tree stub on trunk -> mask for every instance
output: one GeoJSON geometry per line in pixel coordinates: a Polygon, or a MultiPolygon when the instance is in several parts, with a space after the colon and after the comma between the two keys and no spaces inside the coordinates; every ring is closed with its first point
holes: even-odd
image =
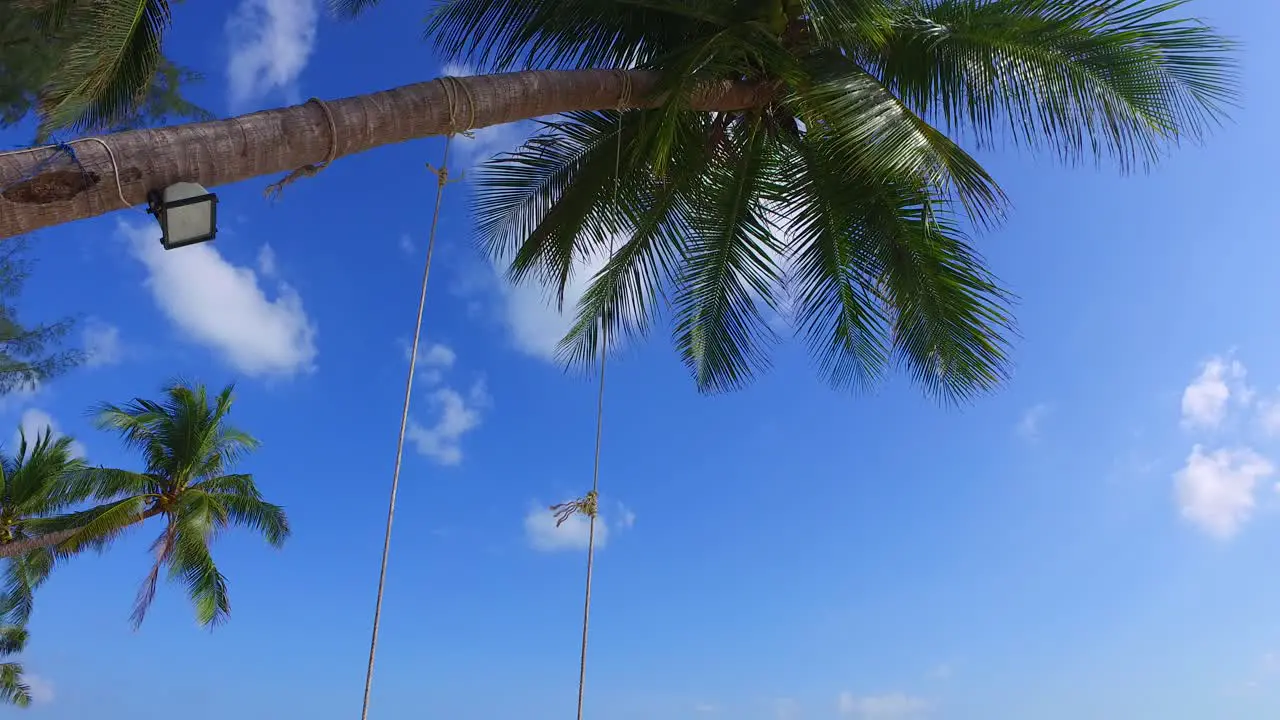
{"type": "MultiPolygon", "coordinates": [[[[653,93],[659,77],[649,71],[584,70],[580,71],[530,71],[456,78],[463,92],[455,97],[452,114],[446,85],[435,80],[324,103],[333,117],[334,139],[323,107],[313,102],[220,120],[123,132],[73,141],[75,156],[53,165],[62,149],[49,147],[0,153],[0,239],[145,203],[148,192],[179,182],[197,182],[208,188],[324,162],[336,142],[336,157],[363,152],[376,147],[468,129],[473,129],[562,113],[616,108],[629,88],[632,108],[654,107],[662,101],[653,93]]],[[[692,110],[729,111],[764,106],[776,92],[771,85],[726,82],[701,88],[688,100],[692,110]]]]}

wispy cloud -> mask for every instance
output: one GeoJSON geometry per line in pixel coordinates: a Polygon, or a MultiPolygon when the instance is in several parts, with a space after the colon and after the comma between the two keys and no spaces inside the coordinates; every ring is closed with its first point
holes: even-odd
{"type": "Polygon", "coordinates": [[[84,326],[82,333],[82,340],[85,356],[85,365],[89,367],[98,367],[118,364],[123,358],[123,347],[121,342],[119,329],[115,326],[96,319],[89,319],[84,326]]]}
{"type": "Polygon", "coordinates": [[[839,696],[838,707],[841,714],[860,720],[905,720],[925,717],[931,709],[931,703],[921,698],[899,693],[858,697],[847,691],[839,696]]]}
{"type": "Polygon", "coordinates": [[[1037,441],[1040,437],[1044,421],[1051,408],[1046,403],[1039,403],[1029,408],[1024,412],[1015,429],[1018,436],[1028,441],[1037,441]]]}
{"type": "Polygon", "coordinates": [[[229,49],[227,69],[229,101],[234,110],[275,92],[284,92],[288,101],[297,101],[296,84],[310,57],[316,41],[318,13],[315,0],[242,0],[228,20],[226,31],[229,49]]]}
{"type": "Polygon", "coordinates": [[[32,701],[34,705],[42,706],[52,704],[56,698],[56,688],[53,682],[43,676],[28,672],[23,674],[23,682],[28,685],[30,692],[32,701]]]}
{"type": "Polygon", "coordinates": [[[465,395],[452,387],[440,387],[432,390],[428,397],[429,404],[436,415],[436,421],[431,426],[424,426],[411,419],[407,429],[407,438],[413,443],[419,452],[442,465],[451,466],[460,464],[463,458],[461,438],[481,424],[483,411],[492,404],[484,383],[481,379],[475,383],[465,395]]]}
{"type": "Polygon", "coordinates": [[[183,334],[195,342],[213,350],[235,369],[249,376],[287,376],[313,369],[317,351],[315,343],[316,329],[306,312],[299,294],[287,283],[276,281],[274,299],[269,298],[253,269],[234,265],[226,260],[212,244],[201,244],[167,252],[160,246],[155,227],[120,221],[118,233],[126,239],[133,254],[148,271],[147,285],[158,307],[183,334]]]}
{"type": "MultiPolygon", "coordinates": [[[[439,342],[420,347],[416,375],[431,389],[427,394],[427,400],[435,419],[431,425],[424,425],[413,419],[409,423],[406,436],[419,452],[440,464],[450,466],[460,464],[463,458],[462,438],[481,425],[484,412],[493,405],[485,379],[477,379],[465,393],[443,383],[446,375],[456,364],[458,354],[450,347],[439,342]]],[[[410,358],[411,348],[407,341],[402,343],[406,361],[410,358]]]]}

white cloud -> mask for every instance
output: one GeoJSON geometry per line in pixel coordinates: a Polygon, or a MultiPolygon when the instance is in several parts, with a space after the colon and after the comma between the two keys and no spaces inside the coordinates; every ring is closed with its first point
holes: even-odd
{"type": "Polygon", "coordinates": [[[1274,469],[1272,463],[1251,449],[1221,449],[1206,455],[1201,446],[1196,445],[1187,460],[1185,466],[1174,475],[1176,499],[1183,517],[1211,535],[1224,539],[1232,537],[1249,517],[1255,505],[1255,491],[1258,481],[1273,475],[1274,469]]]}
{"type": "MultiPolygon", "coordinates": [[[[588,544],[590,529],[589,517],[576,513],[572,515],[561,525],[557,526],[555,515],[545,505],[535,504],[525,516],[524,525],[527,540],[535,550],[546,552],[585,550],[588,544]]],[[[605,547],[609,534],[608,524],[600,515],[597,519],[595,534],[595,545],[597,549],[605,547]]]]}
{"type": "MultiPolygon", "coordinates": [[[[535,501],[523,520],[527,540],[534,549],[545,552],[573,550],[585,550],[588,543],[590,528],[589,518],[576,512],[557,528],[555,514],[545,505],[535,501]]],[[[595,536],[596,548],[605,547],[611,532],[625,531],[633,527],[636,519],[635,513],[621,503],[616,503],[617,516],[601,511],[597,517],[595,536]]]]}
{"type": "Polygon", "coordinates": [[[53,703],[55,699],[55,686],[48,678],[28,672],[23,674],[23,681],[29,688],[33,704],[38,705],[47,705],[53,703]]]}
{"type": "Polygon", "coordinates": [[[16,387],[9,393],[0,398],[0,413],[6,413],[27,405],[39,395],[43,389],[43,385],[37,380],[16,387]]]}
{"type": "Polygon", "coordinates": [[[626,506],[618,502],[618,512],[619,518],[617,522],[618,529],[630,529],[635,526],[636,514],[626,506]]]}
{"type": "Polygon", "coordinates": [[[260,249],[257,258],[257,263],[258,269],[263,277],[270,278],[276,276],[276,256],[274,251],[269,244],[264,244],[260,249]]]}
{"type": "Polygon", "coordinates": [[[234,108],[259,99],[274,91],[284,91],[289,96],[296,96],[295,83],[307,64],[315,44],[318,15],[315,0],[242,0],[228,21],[226,29],[229,47],[227,71],[230,103],[234,108]]]}
{"type": "Polygon", "coordinates": [[[157,305],[173,324],[192,340],[215,351],[235,369],[249,376],[285,376],[313,369],[317,351],[315,340],[316,331],[304,308],[300,295],[287,283],[277,282],[275,299],[269,299],[253,269],[232,265],[209,243],[168,251],[162,248],[152,227],[119,222],[118,232],[128,240],[134,256],[146,267],[149,277],[146,282],[157,305]]]}
{"type": "MultiPolygon", "coordinates": [[[[453,367],[456,361],[456,354],[454,350],[445,344],[435,343],[424,348],[420,346],[416,369],[417,375],[429,385],[434,386],[442,381],[446,372],[453,367]]],[[[411,360],[412,352],[412,345],[403,338],[400,342],[406,363],[411,360]]]]}
{"type": "Polygon", "coordinates": [[[422,353],[420,360],[425,366],[446,370],[452,367],[456,360],[456,354],[450,347],[435,342],[422,353]]]}
{"type": "Polygon", "coordinates": [[[942,663],[935,667],[931,673],[934,678],[941,680],[948,680],[953,676],[954,671],[951,665],[946,663],[942,663]]]}
{"type": "MultiPolygon", "coordinates": [[[[51,430],[52,438],[57,439],[64,435],[57,423],[49,413],[37,408],[29,408],[22,413],[19,423],[20,430],[15,430],[11,443],[15,453],[24,434],[29,445],[33,445],[39,436],[47,430],[51,430]]],[[[78,441],[72,441],[69,450],[73,457],[84,458],[88,455],[85,446],[78,441]]]]}
{"type": "Polygon", "coordinates": [[[713,703],[699,702],[694,705],[694,711],[700,714],[714,714],[718,713],[720,709],[719,706],[713,703]]]}
{"type": "MultiPolygon", "coordinates": [[[[513,150],[526,140],[535,125],[527,122],[517,122],[489,126],[473,130],[467,135],[455,135],[451,144],[450,171],[456,172],[482,163],[497,154],[513,150]]],[[[441,69],[441,76],[464,77],[476,74],[473,68],[465,64],[449,63],[441,69]]],[[[455,118],[460,130],[468,121],[467,113],[469,112],[464,99],[460,99],[457,111],[462,114],[455,118]]]]}
{"type": "Polygon", "coordinates": [[[1182,396],[1181,408],[1183,426],[1190,428],[1216,428],[1222,423],[1233,391],[1238,402],[1248,404],[1254,394],[1245,383],[1247,371],[1241,362],[1215,357],[1205,363],[1199,376],[1186,387],[1182,396]]]}
{"type": "Polygon", "coordinates": [[[923,699],[900,693],[859,697],[844,691],[839,697],[838,703],[841,714],[862,720],[899,720],[924,717],[931,708],[930,703],[923,699]]]}
{"type": "Polygon", "coordinates": [[[441,387],[432,391],[429,396],[431,407],[438,413],[436,422],[430,427],[423,426],[411,419],[407,429],[407,437],[416,447],[418,452],[431,458],[441,465],[451,466],[460,464],[463,458],[461,442],[464,435],[478,427],[482,420],[482,411],[490,406],[492,401],[483,380],[478,380],[465,396],[451,387],[441,387]]]}
{"type": "Polygon", "coordinates": [[[410,235],[406,233],[402,233],[398,240],[398,247],[406,254],[413,254],[416,249],[412,239],[410,235]]]}
{"type": "Polygon", "coordinates": [[[98,320],[90,319],[86,324],[82,332],[82,340],[85,356],[85,365],[89,367],[97,367],[118,364],[122,359],[123,355],[119,329],[114,326],[98,320]]]}
{"type": "Polygon", "coordinates": [[[1039,439],[1042,425],[1050,409],[1047,404],[1039,403],[1026,410],[1016,426],[1016,433],[1025,440],[1032,441],[1039,439]]]}

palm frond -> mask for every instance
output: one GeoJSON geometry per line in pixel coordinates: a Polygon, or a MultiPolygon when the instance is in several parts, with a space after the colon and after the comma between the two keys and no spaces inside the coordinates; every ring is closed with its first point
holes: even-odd
{"type": "MultiPolygon", "coordinates": [[[[543,130],[514,152],[500,155],[484,165],[476,180],[475,200],[478,234],[490,257],[509,264],[508,275],[513,284],[535,279],[547,285],[560,304],[576,261],[604,248],[609,237],[621,230],[616,213],[609,202],[615,182],[615,170],[619,165],[616,151],[619,128],[615,113],[582,113],[569,116],[566,120],[546,123],[543,130]]],[[[633,146],[641,125],[635,122],[621,126],[623,148],[633,146]]]]}
{"type": "Polygon", "coordinates": [[[701,115],[683,113],[684,124],[675,138],[670,172],[658,179],[634,153],[627,159],[630,170],[617,188],[616,208],[622,215],[622,224],[630,230],[583,293],[577,305],[574,323],[559,344],[558,355],[568,366],[591,369],[598,358],[605,331],[614,346],[646,335],[659,310],[659,300],[676,282],[677,269],[686,251],[685,242],[691,231],[687,223],[712,156],[711,144],[707,140],[707,122],[701,115]]]}
{"type": "Polygon", "coordinates": [[[945,193],[954,193],[969,212],[971,218],[983,224],[993,224],[1002,217],[1007,203],[1006,197],[995,181],[977,161],[951,140],[914,113],[873,75],[846,58],[824,60],[816,69],[814,84],[796,91],[794,100],[807,127],[824,137],[829,146],[872,177],[915,177],[945,193]]]}
{"type": "Polygon", "coordinates": [[[53,437],[52,429],[46,427],[37,437],[34,443],[29,443],[24,429],[19,428],[19,449],[10,466],[7,500],[18,515],[30,519],[52,515],[86,499],[75,479],[84,466],[83,461],[73,455],[74,440],[68,436],[53,437]]]}
{"type": "Polygon", "coordinates": [[[21,652],[26,646],[29,634],[25,626],[13,624],[0,624],[0,657],[12,656],[21,652]]]}
{"type": "Polygon", "coordinates": [[[886,193],[866,176],[850,176],[831,167],[818,140],[811,136],[797,146],[783,174],[788,183],[783,223],[789,246],[796,325],[817,360],[820,370],[837,388],[867,388],[880,378],[888,360],[888,318],[880,287],[881,266],[873,243],[866,242],[872,230],[863,226],[867,214],[886,193]]]}
{"type": "MultiPolygon", "coordinates": [[[[643,64],[663,53],[687,46],[709,23],[688,21],[687,12],[609,0],[438,0],[428,18],[425,35],[432,39],[442,59],[466,62],[498,72],[519,67],[564,68],[627,67],[643,64]]],[[[700,0],[685,5],[696,8],[710,5],[700,0]]]]}
{"type": "Polygon", "coordinates": [[[339,17],[346,18],[355,18],[378,4],[379,0],[329,0],[329,6],[332,12],[339,17]]]}
{"type": "Polygon", "coordinates": [[[29,707],[32,702],[31,688],[22,681],[23,667],[17,663],[0,663],[0,703],[5,703],[24,708],[29,707]]]}
{"type": "Polygon", "coordinates": [[[6,622],[24,626],[31,617],[34,607],[35,592],[50,574],[55,562],[54,553],[46,548],[38,548],[21,555],[4,559],[3,586],[3,593],[0,597],[0,619],[6,622]]]}
{"type": "Polygon", "coordinates": [[[142,583],[136,596],[133,610],[130,619],[135,630],[141,627],[157,592],[159,575],[162,568],[170,563],[176,547],[177,535],[177,526],[171,519],[163,531],[152,544],[150,548],[154,558],[151,568],[142,583]]]}
{"type": "Polygon", "coordinates": [[[702,196],[692,205],[689,223],[691,231],[673,302],[675,315],[674,343],[702,392],[714,392],[738,388],[770,364],[762,346],[775,340],[757,305],[757,298],[772,303],[780,274],[776,259],[783,250],[769,222],[765,204],[778,197],[776,181],[778,157],[775,146],[759,119],[754,119],[737,132],[722,162],[713,165],[705,178],[702,196]]]}
{"type": "Polygon", "coordinates": [[[216,493],[210,492],[207,497],[226,516],[226,523],[248,528],[260,534],[272,547],[281,548],[291,533],[288,520],[283,507],[266,502],[251,495],[234,493],[216,493]]]}
{"type": "Polygon", "coordinates": [[[1008,138],[1034,148],[1048,148],[1069,162],[1091,155],[1112,157],[1124,168],[1154,161],[1164,149],[1184,138],[1197,139],[1219,122],[1236,99],[1235,44],[1199,21],[1173,16],[1187,1],[1105,0],[943,0],[906,6],[882,42],[858,50],[891,90],[927,117],[937,117],[950,128],[967,130],[984,147],[1008,138]]]}
{"type": "Polygon", "coordinates": [[[168,0],[114,0],[110,2],[85,3],[73,10],[67,22],[81,23],[94,29],[68,49],[62,69],[54,77],[42,100],[42,133],[61,128],[82,129],[108,126],[129,114],[147,93],[160,62],[162,37],[171,20],[168,0]]]}
{"type": "Polygon", "coordinates": [[[77,529],[71,536],[56,547],[55,552],[64,555],[71,555],[86,549],[102,549],[130,528],[146,519],[150,496],[141,495],[127,498],[95,508],[65,516],[64,521],[69,527],[77,529]]]}
{"type": "Polygon", "coordinates": [[[225,578],[217,568],[209,551],[206,535],[202,535],[202,528],[198,526],[188,527],[179,526],[175,551],[170,561],[171,577],[181,580],[186,587],[189,596],[195,607],[197,620],[202,625],[216,625],[226,620],[230,612],[230,605],[225,578]]]}

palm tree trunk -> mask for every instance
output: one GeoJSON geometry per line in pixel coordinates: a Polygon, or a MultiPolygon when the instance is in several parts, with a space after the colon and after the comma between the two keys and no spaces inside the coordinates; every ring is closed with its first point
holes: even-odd
{"type": "MultiPolygon", "coordinates": [[[[35,549],[56,546],[68,540],[78,532],[81,528],[70,528],[70,529],[53,532],[5,544],[0,544],[0,559],[18,556],[35,549]]],[[[163,512],[158,508],[152,508],[147,510],[132,521],[131,525],[140,523],[163,512]]]]}
{"type": "MultiPolygon", "coordinates": [[[[567,112],[618,108],[620,99],[631,98],[630,107],[653,107],[662,100],[654,91],[659,76],[638,70],[583,70],[579,71],[531,71],[458,78],[455,106],[450,109],[450,88],[433,81],[323,103],[312,102],[225,119],[153,129],[132,130],[74,142],[75,161],[54,147],[0,153],[0,239],[145,203],[148,190],[161,189],[175,182],[194,181],[208,188],[324,162],[333,151],[339,157],[409,140],[567,112]],[[331,115],[336,138],[332,137],[325,106],[331,115]]],[[[773,85],[729,82],[704,86],[689,99],[692,109],[728,111],[763,106],[776,91],[773,85]]]]}

